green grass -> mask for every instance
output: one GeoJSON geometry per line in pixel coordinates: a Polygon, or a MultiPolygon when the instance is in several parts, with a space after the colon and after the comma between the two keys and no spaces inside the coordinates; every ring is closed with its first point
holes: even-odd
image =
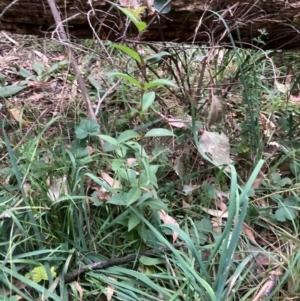
{"type": "MultiPolygon", "coordinates": [[[[19,61],[19,67],[28,70],[21,73],[9,62],[3,73],[5,80],[2,86],[17,85],[21,79],[45,84],[40,91],[30,88],[1,100],[0,181],[0,281],[1,285],[0,300],[76,300],[253,300],[258,291],[268,300],[284,300],[288,298],[299,298],[298,280],[299,276],[299,215],[298,179],[300,172],[298,144],[299,129],[298,104],[290,101],[288,93],[280,92],[274,85],[275,77],[283,84],[287,69],[276,57],[261,50],[199,48],[186,45],[171,45],[167,50],[158,45],[130,47],[144,58],[151,57],[144,76],[135,60],[136,54],[128,49],[126,53],[105,44],[109,59],[101,58],[101,47],[83,41],[75,51],[95,109],[98,102],[119,77],[123,78],[118,85],[103,101],[96,121],[89,120],[74,77],[68,65],[59,67],[51,57],[58,54],[52,42],[33,40],[31,46],[21,48],[24,58],[31,58],[30,63],[19,61]],[[137,254],[133,260],[101,270],[91,270],[69,283],[65,282],[69,273],[83,266],[111,259],[122,258],[130,254],[137,254]],[[33,63],[41,60],[32,53],[37,47],[49,60],[44,66],[33,63]],[[206,132],[213,141],[215,150],[208,153],[202,140],[206,132]],[[273,289],[260,290],[270,278],[274,279],[273,289]],[[186,245],[179,248],[173,246],[174,233],[178,234],[177,241],[186,245]],[[155,256],[139,256],[150,249],[158,250],[155,256]],[[161,209],[168,214],[169,219],[165,224],[160,217],[161,209]],[[228,145],[220,143],[218,132],[228,138],[228,145]],[[19,121],[10,115],[12,107],[18,110],[19,121]],[[35,126],[31,129],[20,119],[26,117],[35,126]],[[263,266],[257,257],[258,253],[270,263],[263,266]],[[218,167],[216,162],[228,162],[229,158],[232,164],[218,167]],[[28,100],[25,107],[21,105],[25,95],[28,100]],[[169,252],[158,251],[162,247],[169,247],[169,252]],[[164,117],[180,119],[180,124],[164,117]],[[219,97],[219,103],[213,102],[214,95],[219,97]],[[52,91],[46,84],[56,84],[52,91]],[[154,85],[150,88],[146,91],[149,81],[154,85]],[[34,79],[26,77],[29,71],[34,79]],[[46,114],[38,118],[45,108],[46,114]],[[159,53],[168,50],[168,55],[159,53]],[[203,57],[210,58],[204,63],[203,57]]],[[[295,74],[288,89],[295,94],[298,79],[295,74]]],[[[283,61],[297,60],[297,55],[283,54],[283,61]]],[[[295,62],[294,75],[298,67],[295,62]]]]}

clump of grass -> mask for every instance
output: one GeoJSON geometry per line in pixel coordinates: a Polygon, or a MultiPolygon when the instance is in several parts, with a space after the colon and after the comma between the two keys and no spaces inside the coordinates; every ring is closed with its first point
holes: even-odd
{"type": "MultiPolygon", "coordinates": [[[[30,65],[20,62],[20,71],[12,68],[15,79],[38,80],[44,87],[38,96],[30,91],[37,103],[43,94],[50,103],[42,103],[40,110],[48,109],[42,117],[40,111],[28,113],[21,104],[24,91],[22,84],[11,85],[8,71],[4,75],[9,95],[1,96],[10,99],[6,114],[3,110],[0,174],[1,243],[0,250],[2,272],[0,276],[3,298],[10,300],[19,296],[26,300],[81,300],[144,300],[247,300],[262,297],[284,299],[284,295],[295,296],[299,295],[296,285],[299,261],[298,242],[298,152],[295,148],[298,117],[292,110],[297,106],[285,103],[290,94],[273,86],[278,74],[286,69],[267,53],[261,50],[225,49],[210,49],[173,45],[167,52],[159,46],[137,49],[130,46],[106,44],[106,52],[110,54],[110,61],[101,60],[102,68],[98,73],[97,52],[78,48],[78,56],[82,55],[83,71],[88,79],[90,96],[99,112],[96,121],[88,118],[78,92],[74,88],[75,80],[68,70],[68,62],[54,63],[47,66],[35,61],[30,65]],[[210,152],[204,151],[201,139],[206,132],[225,135],[230,143],[227,154],[232,164],[223,167],[218,165],[210,152]],[[137,254],[106,269],[96,270],[86,268],[96,262],[122,258],[129,254],[137,254]],[[68,283],[70,272],[83,267],[87,270],[68,283]],[[47,84],[56,81],[55,93],[47,89],[47,84]],[[148,248],[156,250],[155,256],[146,256],[148,248]],[[29,115],[34,115],[36,122],[24,120],[29,115]],[[175,240],[182,243],[179,248],[172,244],[175,240]],[[258,255],[263,256],[267,264],[260,262],[258,255]],[[53,97],[59,91],[59,104],[53,97]],[[19,94],[12,99],[16,86],[19,94]],[[107,93],[114,84],[118,88],[107,93]],[[266,279],[271,282],[264,287],[266,279]]],[[[53,51],[45,40],[44,56],[53,51]]],[[[215,142],[215,148],[223,154],[223,146],[215,142]]]]}

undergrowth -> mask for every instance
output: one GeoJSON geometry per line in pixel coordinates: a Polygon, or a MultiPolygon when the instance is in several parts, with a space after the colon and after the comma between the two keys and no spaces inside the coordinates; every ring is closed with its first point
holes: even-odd
{"type": "Polygon", "coordinates": [[[284,300],[299,298],[299,213],[298,178],[300,174],[299,151],[298,76],[296,63],[291,66],[290,54],[257,50],[210,48],[174,44],[142,46],[107,43],[103,45],[80,42],[74,51],[81,71],[87,83],[97,120],[89,119],[68,60],[61,54],[61,44],[46,40],[30,40],[37,50],[19,46],[20,55],[16,56],[14,47],[4,49],[5,63],[1,65],[1,119],[0,162],[1,300],[256,300],[269,299],[284,300]],[[93,269],[92,264],[112,259],[109,268],[93,269]],[[70,273],[87,265],[91,267],[72,278],[70,273]]]}

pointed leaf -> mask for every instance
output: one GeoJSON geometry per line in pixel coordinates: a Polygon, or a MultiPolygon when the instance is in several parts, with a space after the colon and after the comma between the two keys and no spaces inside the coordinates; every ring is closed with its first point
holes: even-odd
{"type": "Polygon", "coordinates": [[[168,85],[169,86],[176,87],[177,89],[177,85],[172,82],[172,81],[165,79],[155,79],[157,80],[150,81],[150,82],[145,84],[144,87],[145,90],[147,90],[153,87],[162,86],[168,85]]]}
{"type": "Polygon", "coordinates": [[[177,136],[174,133],[167,129],[159,128],[155,128],[157,129],[152,129],[148,131],[145,135],[145,137],[154,137],[171,136],[177,136]]]}
{"type": "Polygon", "coordinates": [[[138,62],[141,63],[141,61],[142,61],[140,56],[136,51],[131,48],[124,45],[118,44],[112,44],[113,47],[119,49],[125,53],[127,54],[138,62]]]}
{"type": "Polygon", "coordinates": [[[138,80],[126,74],[118,72],[114,72],[110,73],[110,75],[115,76],[119,78],[123,78],[124,79],[128,82],[133,84],[139,88],[140,90],[142,87],[142,86],[138,80]]]}
{"type": "Polygon", "coordinates": [[[117,140],[119,144],[120,143],[125,142],[132,139],[136,138],[140,138],[140,135],[136,132],[132,130],[127,130],[123,132],[122,132],[118,138],[117,140]]]}
{"type": "Polygon", "coordinates": [[[142,104],[142,109],[143,113],[145,111],[151,106],[155,99],[155,92],[151,91],[152,92],[148,92],[143,95],[142,104]]]}

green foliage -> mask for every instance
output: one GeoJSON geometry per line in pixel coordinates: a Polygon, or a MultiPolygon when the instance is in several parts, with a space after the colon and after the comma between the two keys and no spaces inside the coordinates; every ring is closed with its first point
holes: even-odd
{"type": "Polygon", "coordinates": [[[82,119],[79,125],[75,130],[76,136],[79,139],[84,139],[90,136],[95,136],[99,135],[100,132],[99,131],[100,127],[98,123],[94,120],[84,119],[83,121],[82,119]]]}
{"type": "MultiPolygon", "coordinates": [[[[291,281],[296,288],[299,271],[299,254],[297,250],[299,230],[298,213],[299,153],[297,149],[299,120],[298,107],[285,103],[292,89],[276,78],[281,71],[274,58],[262,59],[269,54],[263,51],[237,49],[233,43],[233,49],[205,49],[173,44],[154,47],[104,43],[102,49],[96,48],[89,54],[86,47],[81,60],[81,71],[87,78],[94,107],[101,107],[96,120],[89,119],[81,109],[80,97],[75,92],[62,112],[64,116],[52,117],[50,121],[38,120],[35,127],[24,135],[21,129],[9,127],[8,119],[4,118],[0,140],[0,157],[4,156],[0,165],[0,254],[2,265],[0,281],[5,296],[1,299],[13,300],[15,295],[26,300],[91,300],[112,294],[111,300],[251,300],[274,264],[268,264],[263,274],[256,274],[258,253],[270,259],[270,250],[283,259],[280,283],[267,297],[277,294],[277,300],[291,281]],[[168,247],[170,252],[159,251],[155,256],[136,256],[135,261],[101,270],[89,270],[72,283],[65,283],[66,275],[79,267],[132,254],[139,254],[150,248],[157,249],[162,246],[168,247]],[[102,53],[107,51],[109,63],[101,59],[101,73],[95,62],[99,60],[95,53],[102,53]],[[261,121],[262,113],[266,120],[275,123],[275,127],[263,125],[261,121]],[[109,90],[116,78],[122,79],[115,90],[109,90]],[[183,248],[174,248],[173,241],[185,243],[183,248]]],[[[13,85],[4,70],[0,77],[0,97],[6,98],[21,92],[30,80],[46,82],[56,76],[58,85],[63,78],[65,83],[76,78],[65,71],[68,61],[48,65],[34,59],[31,67],[10,68],[21,82],[13,85]]],[[[119,8],[142,34],[147,25],[140,20],[144,7],[139,9],[119,8]]],[[[159,11],[167,1],[154,1],[154,7],[159,11]]],[[[265,31],[257,41],[263,45],[265,31]]],[[[74,92],[72,87],[65,84],[65,90],[74,92]]],[[[170,3],[161,13],[166,13],[170,8],[170,3]]],[[[290,295],[300,293],[295,288],[290,295]]],[[[43,91],[46,99],[48,91],[43,91]]]]}

